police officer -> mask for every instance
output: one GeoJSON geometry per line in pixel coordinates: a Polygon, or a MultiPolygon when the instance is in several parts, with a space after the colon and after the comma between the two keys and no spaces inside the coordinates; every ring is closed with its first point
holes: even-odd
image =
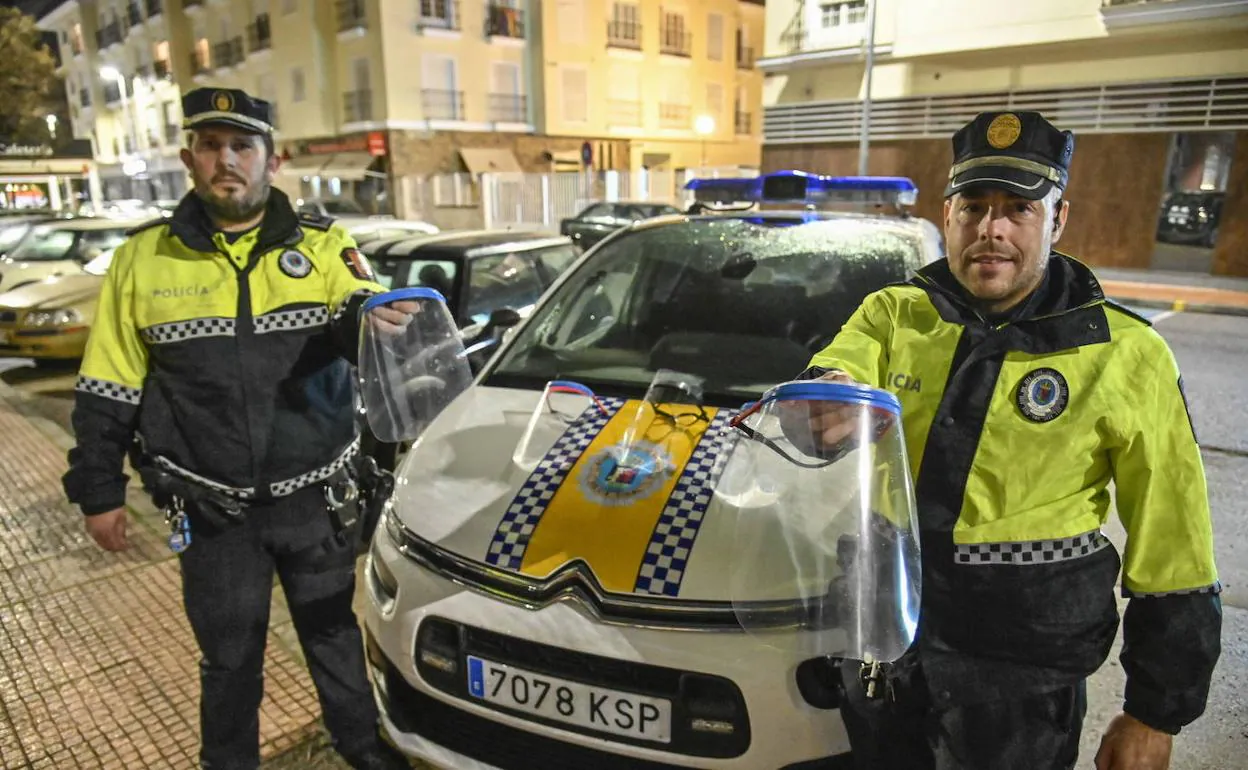
{"type": "MultiPolygon", "coordinates": [[[[186,612],[201,651],[201,767],[217,770],[253,769],[259,766],[258,712],[263,692],[262,672],[274,572],[281,581],[334,746],[355,769],[408,768],[408,763],[378,735],[378,713],[366,677],[361,636],[352,608],[355,545],[346,529],[358,441],[353,414],[353,361],[362,302],[381,290],[349,235],[327,218],[296,214],[287,196],[270,187],[280,161],[274,151],[270,105],[239,90],[203,88],[183,96],[188,143],[180,155],[195,184],[170,217],[139,227],[117,251],[107,275],[76,388],[73,424],[77,439],[63,483],[69,498],[83,509],[89,534],[106,550],[127,547],[123,460],[138,439],[133,459],[153,497],[171,515],[180,556],[186,612]]],[[[377,323],[403,322],[407,308],[382,308],[377,323]]]]}
{"type": "MultiPolygon", "coordinates": [[[[1120,657],[1127,679],[1122,712],[1109,723],[1094,763],[1099,770],[1148,770],[1168,768],[1173,735],[1202,714],[1220,645],[1221,612],[1204,470],[1173,354],[1147,321],[1106,299],[1092,270],[1052,248],[1066,227],[1069,205],[1063,198],[1075,139],[1034,112],[983,113],[957,132],[943,218],[948,257],[919,271],[911,281],[869,295],[829,346],[814,357],[805,377],[864,383],[898,392],[915,480],[924,573],[921,616],[915,644],[897,664],[875,668],[848,661],[842,666],[848,700],[842,710],[859,768],[959,768],[992,770],[1074,768],[1086,706],[1085,681],[1107,658],[1118,624],[1114,588],[1122,566],[1122,591],[1130,599],[1123,621],[1125,644],[1120,657]],[[1123,557],[1100,532],[1110,508],[1109,482],[1115,482],[1117,512],[1129,536],[1123,557]]],[[[844,438],[847,424],[832,408],[785,427],[831,446],[844,438]]]]}

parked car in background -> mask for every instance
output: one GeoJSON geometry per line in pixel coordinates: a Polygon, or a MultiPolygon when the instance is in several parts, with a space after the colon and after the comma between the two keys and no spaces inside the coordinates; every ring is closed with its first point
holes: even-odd
{"type": "Polygon", "coordinates": [[[1171,193],[1162,204],[1157,231],[1157,240],[1177,244],[1193,244],[1208,247],[1215,246],[1220,218],[1226,193],[1210,191],[1187,191],[1171,193]]]}
{"type": "Polygon", "coordinates": [[[38,363],[79,360],[84,352],[91,325],[94,321],[100,290],[115,249],[108,249],[83,266],[80,272],[50,277],[0,294],[0,355],[33,359],[38,363]]]}
{"type": "Polygon", "coordinates": [[[677,207],[667,204],[639,201],[622,201],[620,202],[601,202],[590,205],[574,217],[562,220],[560,224],[560,233],[569,237],[579,246],[588,249],[615,231],[639,221],[654,217],[683,213],[677,207]]]}
{"type": "Polygon", "coordinates": [[[123,242],[129,229],[143,223],[145,219],[123,219],[85,217],[42,222],[33,226],[12,251],[0,260],[0,291],[7,291],[54,276],[82,273],[84,265],[123,242]]]}
{"type": "Polygon", "coordinates": [[[438,227],[422,221],[352,216],[341,216],[334,219],[349,231],[358,244],[376,240],[389,240],[423,234],[432,234],[440,232],[438,227]]]}
{"type": "Polygon", "coordinates": [[[38,223],[52,221],[58,218],[50,214],[39,214],[37,215],[11,215],[0,218],[0,258],[5,256],[16,247],[25,235],[38,223]]]}
{"type": "Polygon", "coordinates": [[[384,219],[392,218],[392,215],[370,214],[356,201],[344,198],[312,198],[308,199],[297,199],[294,206],[298,212],[335,217],[370,217],[384,219]]]}

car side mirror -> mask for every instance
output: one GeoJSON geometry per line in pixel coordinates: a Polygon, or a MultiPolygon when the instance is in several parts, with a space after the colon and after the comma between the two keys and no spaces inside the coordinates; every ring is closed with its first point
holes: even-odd
{"type": "Polygon", "coordinates": [[[518,325],[522,319],[517,311],[508,307],[504,307],[493,310],[481,334],[492,333],[518,325]]]}

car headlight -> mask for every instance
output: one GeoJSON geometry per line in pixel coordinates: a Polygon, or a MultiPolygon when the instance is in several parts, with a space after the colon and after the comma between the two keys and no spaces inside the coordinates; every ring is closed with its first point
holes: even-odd
{"type": "Polygon", "coordinates": [[[22,325],[26,327],[40,328],[60,326],[68,326],[82,322],[82,314],[74,308],[64,309],[42,310],[32,312],[26,315],[22,325]]]}

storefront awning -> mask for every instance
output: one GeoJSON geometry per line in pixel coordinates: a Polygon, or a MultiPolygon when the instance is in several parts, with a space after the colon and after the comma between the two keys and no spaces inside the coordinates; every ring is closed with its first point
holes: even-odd
{"type": "Polygon", "coordinates": [[[503,148],[461,148],[459,152],[464,163],[471,174],[492,173],[522,173],[522,168],[511,150],[503,148]]]}
{"type": "Polygon", "coordinates": [[[279,169],[279,173],[296,176],[315,176],[319,174],[320,170],[327,162],[331,156],[321,155],[301,155],[283,161],[279,169]]]}
{"type": "Polygon", "coordinates": [[[320,176],[329,178],[336,177],[345,181],[361,181],[370,176],[384,178],[385,174],[370,170],[378,158],[366,152],[346,152],[333,155],[325,165],[318,171],[320,176]]]}

